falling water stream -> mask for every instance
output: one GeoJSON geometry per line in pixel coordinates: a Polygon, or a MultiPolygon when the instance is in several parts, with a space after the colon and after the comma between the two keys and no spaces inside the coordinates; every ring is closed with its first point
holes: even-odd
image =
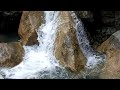
{"type": "MultiPolygon", "coordinates": [[[[53,52],[54,44],[56,36],[57,28],[61,23],[58,18],[59,16],[59,11],[45,11],[44,13],[45,19],[45,23],[40,26],[37,32],[38,36],[38,38],[39,46],[36,45],[32,46],[23,46],[25,51],[25,55],[22,62],[18,65],[12,68],[5,68],[1,69],[1,73],[5,74],[4,75],[4,78],[15,79],[34,79],[49,78],[54,79],[52,78],[60,79],[58,78],[62,79],[75,78],[74,75],[73,75],[65,70],[65,68],[60,65],[59,64],[58,60],[54,57],[53,52]]],[[[94,50],[91,48],[88,40],[84,30],[84,27],[81,21],[77,19],[77,18],[74,12],[70,12],[74,19],[74,23],[76,31],[76,33],[79,43],[80,47],[82,50],[87,59],[87,62],[86,67],[91,68],[95,67],[98,63],[98,62],[103,60],[102,58],[96,59],[96,57],[98,56],[94,55],[94,50]]]]}
{"type": "Polygon", "coordinates": [[[81,20],[79,19],[78,18],[74,11],[70,11],[71,16],[73,17],[74,23],[74,27],[76,31],[76,34],[79,45],[84,55],[87,59],[87,64],[86,62],[85,71],[81,74],[83,74],[83,78],[87,78],[87,76],[91,78],[97,78],[95,77],[99,78],[98,76],[100,72],[100,70],[103,66],[104,62],[106,59],[105,55],[98,52],[93,49],[90,45],[90,43],[87,37],[87,35],[84,29],[84,26],[81,20]]]}
{"type": "Polygon", "coordinates": [[[75,13],[74,12],[74,11],[69,12],[71,13],[71,15],[74,19],[74,25],[76,32],[77,39],[79,43],[79,45],[84,54],[87,59],[87,62],[86,67],[91,68],[95,68],[97,64],[98,64],[104,61],[105,59],[104,60],[105,56],[103,55],[97,55],[97,51],[96,53],[95,50],[94,51],[92,47],[91,49],[90,43],[87,37],[86,33],[84,29],[84,26],[81,20],[80,22],[80,19],[78,19],[75,13]]]}

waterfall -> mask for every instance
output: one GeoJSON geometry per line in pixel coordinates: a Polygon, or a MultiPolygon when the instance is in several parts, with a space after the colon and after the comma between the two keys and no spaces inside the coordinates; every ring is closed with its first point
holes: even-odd
{"type": "MultiPolygon", "coordinates": [[[[75,76],[68,72],[67,72],[65,68],[60,65],[59,64],[58,59],[57,61],[55,57],[53,54],[54,44],[56,37],[57,27],[63,22],[60,22],[58,17],[60,12],[58,11],[44,11],[44,15],[45,23],[42,24],[37,31],[38,37],[37,39],[39,43],[38,47],[37,45],[29,46],[23,46],[25,51],[25,56],[23,57],[23,61],[18,65],[12,68],[6,68],[0,69],[0,71],[4,77],[4,78],[9,79],[29,79],[33,78],[35,79],[39,79],[44,78],[42,79],[49,78],[59,79],[60,78],[65,79],[72,78],[76,78],[75,76]]],[[[87,63],[86,66],[90,68],[95,66],[100,60],[101,62],[101,57],[100,59],[96,59],[96,55],[94,55],[94,51],[90,46],[90,44],[87,38],[86,34],[84,30],[84,27],[81,21],[77,19],[77,18],[74,12],[70,12],[72,17],[74,18],[74,25],[76,32],[77,37],[80,47],[87,59],[87,63]]]]}
{"type": "Polygon", "coordinates": [[[4,74],[6,79],[7,78],[11,79],[34,78],[67,78],[67,73],[64,72],[64,68],[60,66],[58,60],[57,61],[53,55],[53,50],[54,46],[55,38],[57,27],[60,23],[58,18],[59,12],[60,11],[46,11],[44,12],[45,18],[45,23],[40,26],[37,32],[38,36],[38,38],[39,46],[33,45],[35,46],[23,46],[25,51],[25,55],[23,61],[18,65],[10,69],[6,68],[1,70],[4,74]],[[63,71],[60,71],[61,70],[63,71]]]}
{"type": "Polygon", "coordinates": [[[74,11],[71,11],[70,13],[74,20],[74,27],[76,31],[76,34],[78,42],[80,47],[83,52],[83,53],[87,59],[87,62],[86,67],[90,69],[94,68],[99,64],[105,60],[103,55],[97,55],[97,54],[93,49],[92,47],[91,49],[90,43],[87,37],[86,33],[84,29],[84,26],[81,20],[77,18],[76,13],[75,15],[74,11]]]}

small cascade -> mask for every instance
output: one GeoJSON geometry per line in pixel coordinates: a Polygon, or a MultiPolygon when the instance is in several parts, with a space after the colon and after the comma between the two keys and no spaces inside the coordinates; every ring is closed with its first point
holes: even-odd
{"type": "Polygon", "coordinates": [[[45,23],[40,26],[38,32],[37,30],[39,46],[23,46],[25,50],[25,55],[23,61],[18,65],[10,69],[7,68],[1,69],[1,71],[3,74],[4,72],[5,78],[14,79],[28,79],[33,78],[37,79],[46,78],[65,78],[70,78],[64,68],[60,66],[58,61],[53,55],[53,51],[56,33],[57,31],[57,27],[60,23],[58,18],[59,12],[60,11],[46,11],[44,12],[45,16],[45,23]]]}
{"type": "Polygon", "coordinates": [[[94,48],[91,48],[90,43],[87,37],[86,33],[84,29],[84,26],[81,20],[77,18],[76,13],[75,15],[74,11],[71,11],[70,13],[71,15],[74,19],[74,25],[76,32],[76,34],[79,44],[80,47],[83,52],[83,53],[87,59],[87,62],[86,67],[90,69],[93,68],[94,68],[99,64],[105,60],[104,58],[106,57],[104,55],[100,55],[99,53],[92,49],[94,48]]]}

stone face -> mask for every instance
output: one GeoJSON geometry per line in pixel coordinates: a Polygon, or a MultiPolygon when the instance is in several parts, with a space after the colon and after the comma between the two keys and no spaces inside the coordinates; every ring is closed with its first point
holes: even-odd
{"type": "Polygon", "coordinates": [[[59,17],[62,19],[59,21],[63,22],[63,23],[59,25],[57,29],[58,29],[56,38],[55,43],[54,53],[56,58],[60,61],[60,63],[71,70],[75,72],[80,71],[80,69],[82,69],[84,67],[86,58],[84,56],[80,48],[76,37],[75,30],[73,27],[73,23],[72,18],[69,13],[70,12],[65,11],[61,11],[59,15],[59,17]]]}
{"type": "Polygon", "coordinates": [[[109,38],[104,42],[101,44],[102,45],[98,47],[98,51],[99,51],[106,54],[106,59],[103,69],[102,69],[100,74],[100,78],[105,79],[120,79],[120,31],[118,31],[115,33],[109,38]]]}
{"type": "Polygon", "coordinates": [[[0,43],[0,67],[13,67],[20,63],[22,60],[24,54],[24,50],[20,43],[18,42],[13,42],[9,43],[0,43]]]}
{"type": "Polygon", "coordinates": [[[43,18],[42,17],[44,13],[41,11],[23,11],[23,13],[20,21],[19,30],[18,31],[21,38],[21,41],[23,45],[31,45],[38,44],[37,38],[37,34],[36,31],[39,27],[43,21],[43,18]]]}

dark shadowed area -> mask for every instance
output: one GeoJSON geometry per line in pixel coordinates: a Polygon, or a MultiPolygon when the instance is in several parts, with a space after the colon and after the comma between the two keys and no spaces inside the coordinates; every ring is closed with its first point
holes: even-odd
{"type": "Polygon", "coordinates": [[[0,11],[0,43],[3,42],[9,42],[18,41],[20,38],[18,34],[18,30],[21,17],[22,13],[21,11],[0,11]]]}

